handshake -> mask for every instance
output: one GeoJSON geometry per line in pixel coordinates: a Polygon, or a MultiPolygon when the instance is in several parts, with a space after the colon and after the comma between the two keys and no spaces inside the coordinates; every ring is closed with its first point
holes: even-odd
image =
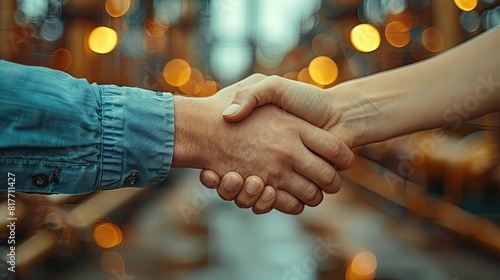
{"type": "Polygon", "coordinates": [[[226,200],[234,200],[239,207],[252,208],[255,213],[260,214],[268,212],[273,208],[286,213],[295,214],[301,213],[305,205],[316,206],[323,200],[323,193],[334,193],[340,190],[341,181],[338,171],[348,168],[353,164],[354,155],[349,148],[359,144],[361,135],[356,135],[349,121],[340,109],[341,102],[335,90],[325,90],[306,84],[284,79],[257,74],[224,89],[214,96],[207,98],[174,97],[175,121],[174,153],[172,167],[189,167],[206,169],[200,175],[201,182],[208,188],[216,188],[220,197],[226,200]],[[270,103],[277,106],[265,105],[270,103]]]}
{"type": "Polygon", "coordinates": [[[500,42],[500,28],[493,28],[459,46],[427,60],[403,67],[342,83],[328,89],[321,89],[310,85],[281,78],[255,75],[222,90],[213,97],[201,99],[175,97],[175,135],[172,167],[190,167],[204,169],[200,176],[202,183],[209,188],[217,188],[218,193],[223,199],[234,200],[239,207],[252,208],[255,213],[265,213],[274,208],[285,213],[299,214],[305,205],[316,206],[323,200],[323,193],[335,193],[341,188],[341,181],[338,171],[352,166],[354,156],[350,149],[354,147],[417,131],[447,126],[458,127],[464,122],[500,110],[500,54],[498,46],[500,42]]]}

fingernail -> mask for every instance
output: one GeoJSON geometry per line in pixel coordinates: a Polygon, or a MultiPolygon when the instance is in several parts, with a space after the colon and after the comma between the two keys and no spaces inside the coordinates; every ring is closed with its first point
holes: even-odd
{"type": "Polygon", "coordinates": [[[237,179],[233,176],[229,176],[227,180],[225,180],[224,184],[224,188],[229,191],[233,191],[237,189],[238,187],[238,183],[237,179]]]}
{"type": "Polygon", "coordinates": [[[226,109],[223,113],[224,117],[225,116],[231,115],[235,113],[239,110],[241,106],[238,104],[231,104],[230,106],[226,108],[226,109]]]}
{"type": "Polygon", "coordinates": [[[265,188],[263,193],[262,195],[262,199],[263,201],[267,201],[271,199],[272,197],[273,192],[270,189],[266,188],[265,188]]]}
{"type": "Polygon", "coordinates": [[[259,183],[253,179],[250,179],[247,184],[246,189],[249,194],[255,194],[259,189],[259,183]]]}

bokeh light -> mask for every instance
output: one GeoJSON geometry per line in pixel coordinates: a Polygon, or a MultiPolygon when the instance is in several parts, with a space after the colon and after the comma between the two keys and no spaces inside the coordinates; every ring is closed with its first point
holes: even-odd
{"type": "Polygon", "coordinates": [[[468,12],[462,11],[459,18],[460,26],[461,24],[462,29],[468,32],[474,32],[478,30],[481,24],[481,20],[479,14],[475,10],[468,12]]]}
{"type": "Polygon", "coordinates": [[[50,58],[49,63],[50,68],[55,69],[62,71],[64,71],[68,70],[70,66],[72,61],[72,57],[70,52],[66,49],[62,48],[59,48],[52,53],[50,58]]]}
{"type": "Polygon", "coordinates": [[[100,247],[106,249],[116,247],[122,243],[123,237],[121,229],[115,224],[110,222],[105,222],[100,224],[99,224],[94,227],[93,235],[95,243],[100,247]]]}
{"type": "Polygon", "coordinates": [[[45,41],[52,42],[56,41],[62,37],[64,32],[64,24],[60,17],[55,16],[51,16],[46,18],[45,18],[43,22],[40,27],[40,35],[45,41]]]}
{"type": "Polygon", "coordinates": [[[310,63],[308,68],[309,74],[313,81],[321,85],[328,85],[332,83],[337,79],[338,75],[338,68],[336,63],[330,58],[326,56],[320,56],[313,59],[310,63]]]}
{"type": "Polygon", "coordinates": [[[433,52],[438,52],[443,49],[445,42],[444,36],[443,35],[440,30],[434,27],[430,27],[426,29],[425,29],[423,33],[422,34],[422,43],[423,45],[428,51],[433,52]]]}
{"type": "Polygon", "coordinates": [[[166,33],[166,32],[168,28],[164,26],[159,24],[155,19],[151,18],[149,19],[147,19],[144,25],[144,28],[147,34],[152,37],[159,37],[166,33]]]}
{"type": "Polygon", "coordinates": [[[171,85],[179,87],[187,83],[191,75],[191,68],[188,62],[182,59],[173,59],[166,64],[163,70],[163,76],[166,82],[171,85]]]}
{"type": "Polygon", "coordinates": [[[385,36],[387,40],[392,46],[400,48],[406,46],[410,41],[410,33],[408,28],[406,25],[399,21],[393,21],[388,24],[387,25],[385,29],[385,36]]]}
{"type": "Polygon", "coordinates": [[[213,95],[218,92],[218,87],[216,82],[212,80],[205,80],[207,81],[203,81],[200,85],[200,89],[198,95],[200,97],[205,97],[213,95]]]}
{"type": "Polygon", "coordinates": [[[381,40],[380,34],[378,30],[372,25],[368,24],[359,24],[352,29],[350,33],[350,39],[353,46],[358,50],[362,52],[371,52],[376,50],[380,46],[381,40]]]}
{"type": "Polygon", "coordinates": [[[90,49],[95,52],[101,54],[106,54],[112,51],[116,46],[118,41],[118,37],[116,32],[112,29],[108,27],[102,26],[97,27],[91,32],[88,40],[90,49]]]}
{"type": "Polygon", "coordinates": [[[305,67],[298,72],[297,77],[297,81],[310,84],[316,86],[320,88],[323,88],[323,85],[316,83],[312,78],[309,73],[309,71],[308,67],[305,67]]]}
{"type": "Polygon", "coordinates": [[[115,17],[119,17],[124,15],[129,10],[130,6],[130,0],[106,0],[105,5],[105,9],[110,16],[115,17]]]}
{"type": "Polygon", "coordinates": [[[315,36],[312,41],[312,49],[315,54],[319,56],[325,56],[334,57],[337,52],[338,47],[335,38],[327,34],[322,33],[315,36]]]}
{"type": "Polygon", "coordinates": [[[293,71],[289,72],[283,75],[283,79],[284,78],[292,80],[297,80],[298,76],[298,72],[296,71],[293,71]]]}
{"type": "Polygon", "coordinates": [[[377,267],[377,262],[376,258],[373,253],[369,252],[361,252],[355,256],[350,264],[347,269],[346,274],[346,279],[351,280],[369,280],[374,279],[375,274],[377,267]]]}
{"type": "Polygon", "coordinates": [[[112,251],[106,251],[101,254],[100,260],[100,264],[103,271],[110,273],[115,273],[123,271],[125,268],[125,263],[121,255],[116,252],[112,251]]]}
{"type": "Polygon", "coordinates": [[[478,4],[478,0],[454,0],[455,3],[458,8],[464,11],[470,11],[476,8],[478,4]]]}

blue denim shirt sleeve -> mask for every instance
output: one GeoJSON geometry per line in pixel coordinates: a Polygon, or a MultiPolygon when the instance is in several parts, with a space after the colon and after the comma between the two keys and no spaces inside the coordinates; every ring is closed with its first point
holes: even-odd
{"type": "Polygon", "coordinates": [[[8,176],[15,176],[15,191],[24,192],[76,194],[119,188],[126,185],[140,187],[160,182],[167,176],[172,163],[174,136],[174,112],[172,94],[156,92],[137,88],[90,84],[84,79],[76,79],[65,73],[46,68],[20,65],[0,60],[0,190],[6,190],[8,186],[8,176]]]}

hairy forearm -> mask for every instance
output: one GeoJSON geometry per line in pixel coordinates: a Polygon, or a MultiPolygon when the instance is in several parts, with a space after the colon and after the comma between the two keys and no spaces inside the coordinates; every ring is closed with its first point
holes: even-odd
{"type": "Polygon", "coordinates": [[[339,94],[343,110],[343,121],[346,127],[352,130],[352,146],[358,146],[421,130],[453,125],[457,126],[464,122],[495,111],[500,109],[500,33],[500,27],[485,33],[447,52],[422,62],[343,83],[332,89],[333,94],[339,94]]]}

